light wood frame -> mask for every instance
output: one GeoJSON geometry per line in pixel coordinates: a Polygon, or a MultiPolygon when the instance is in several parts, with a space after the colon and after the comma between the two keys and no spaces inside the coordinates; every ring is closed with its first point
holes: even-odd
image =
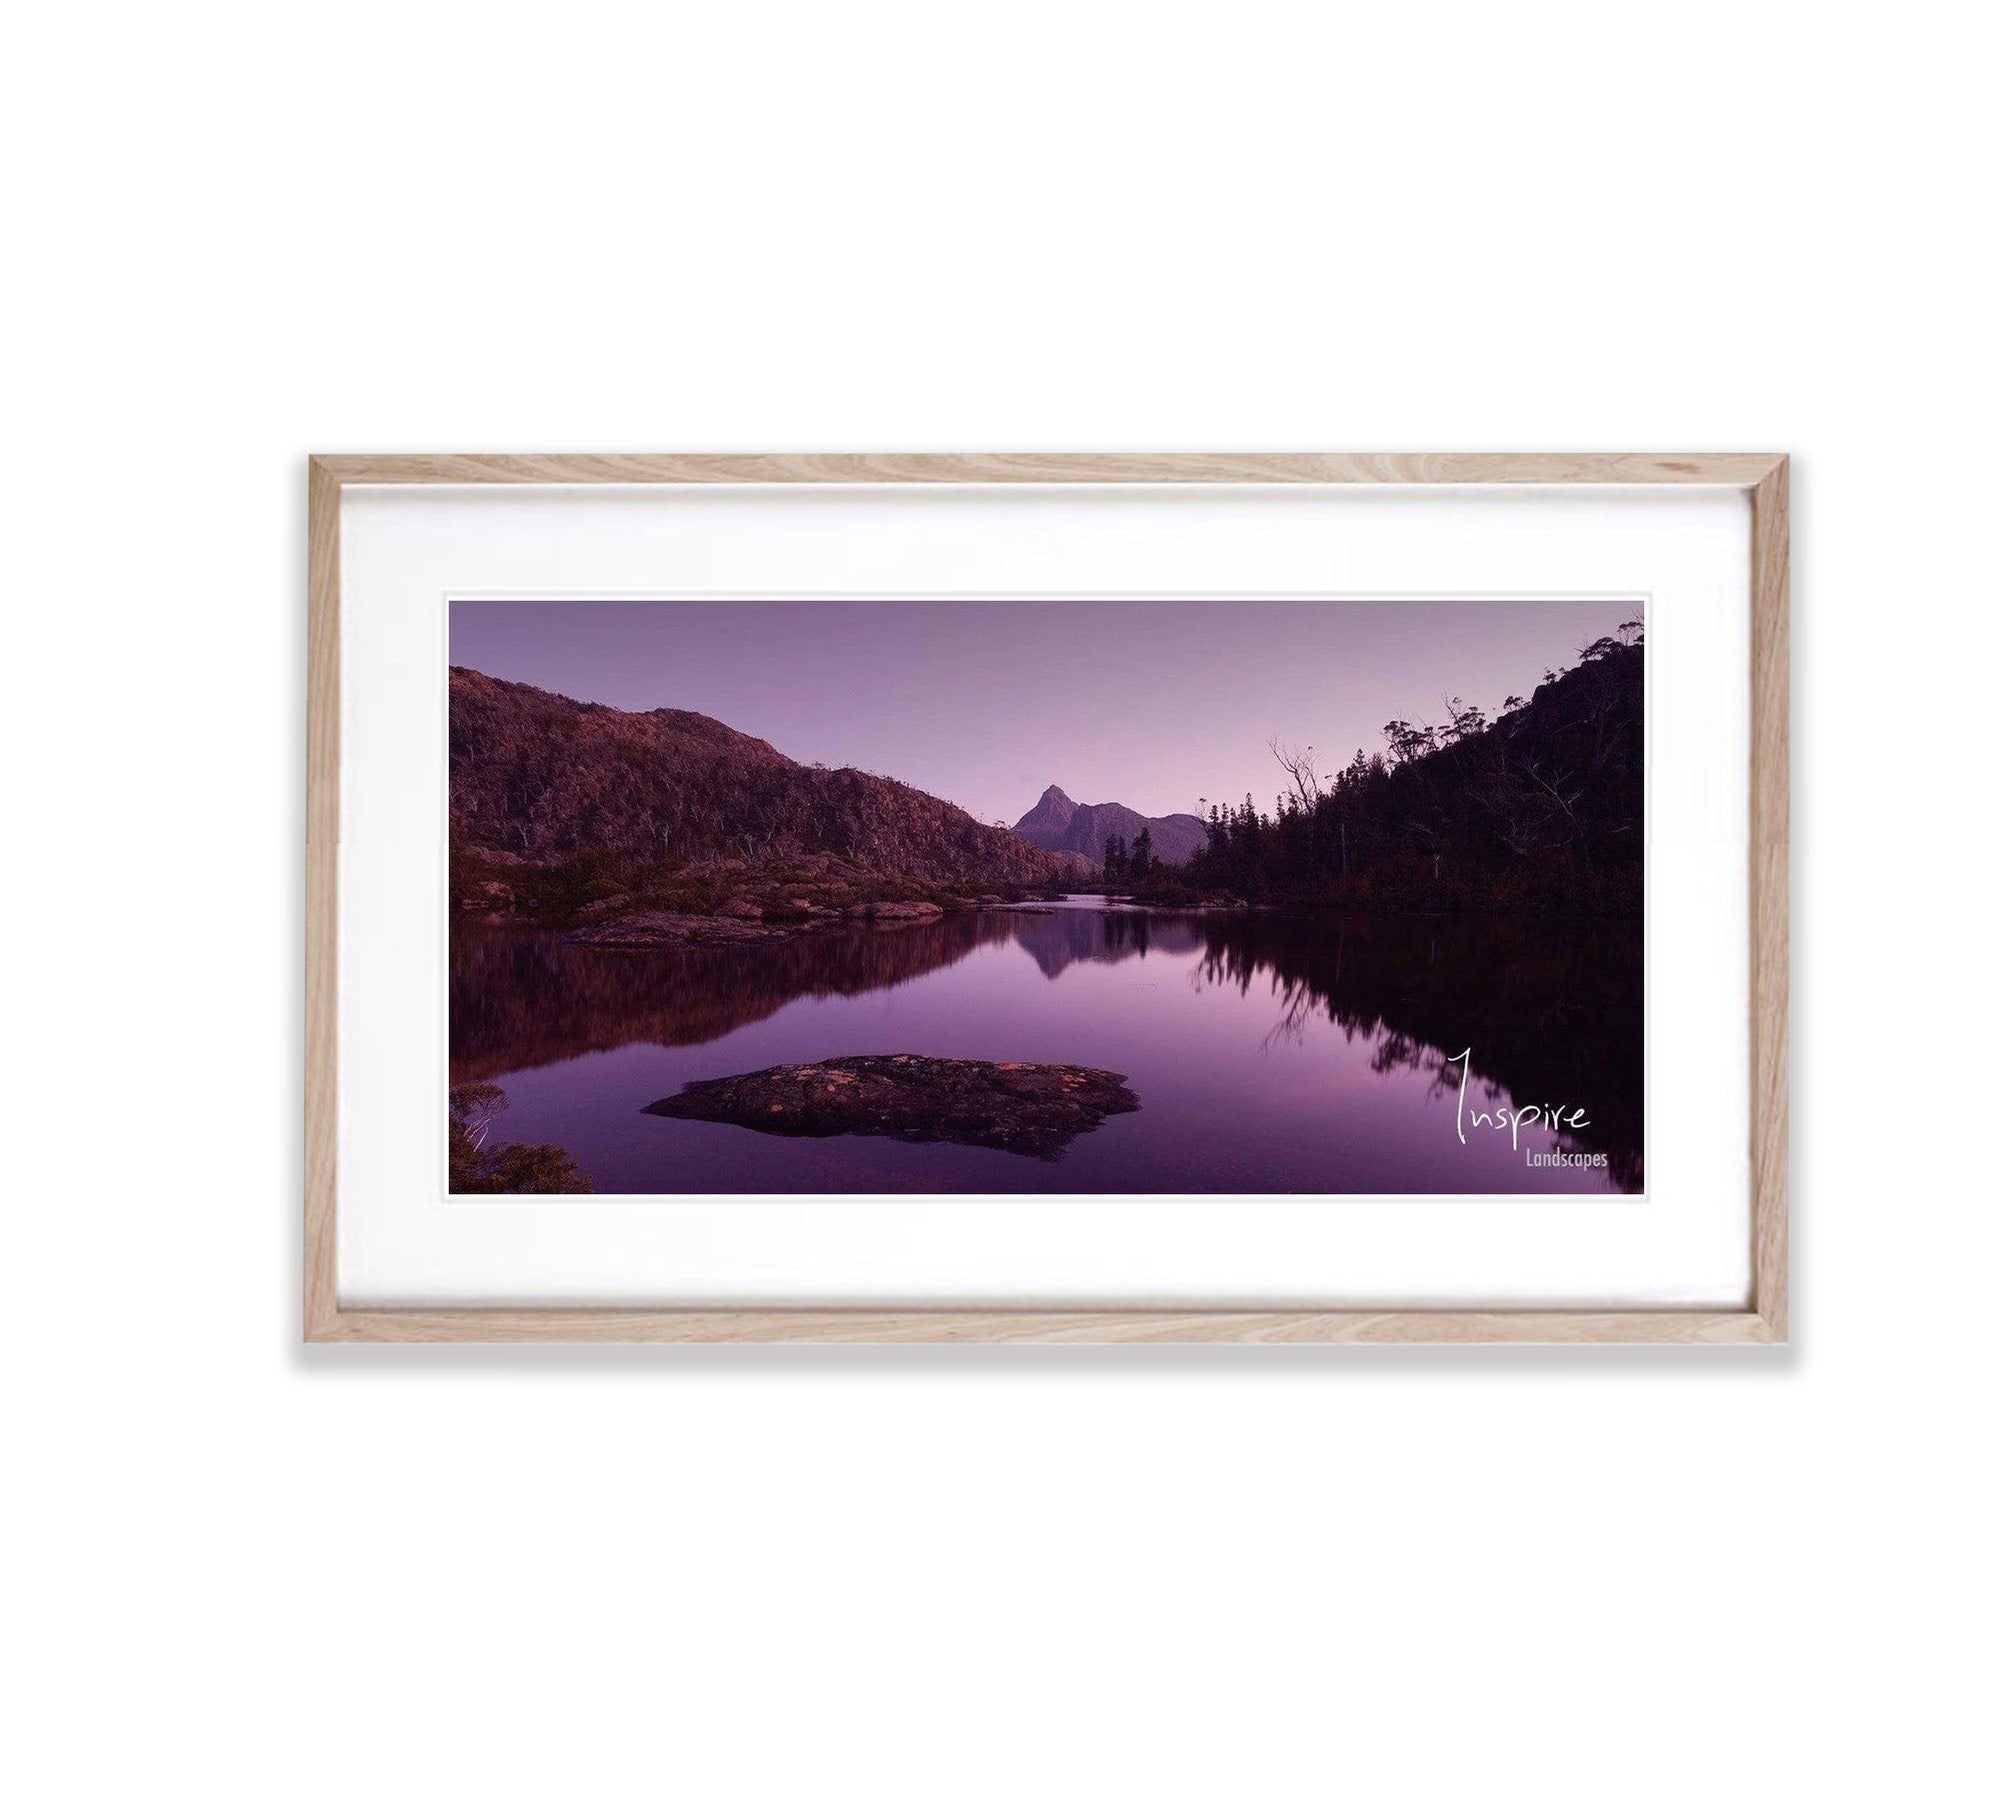
{"type": "Polygon", "coordinates": [[[304,1336],[311,1342],[884,1343],[1621,1343],[1781,1344],[1788,1340],[1788,457],[1776,454],[1277,454],[449,455],[315,456],[309,470],[304,1336]],[[1750,1115],[1752,1289],[1744,1310],[1390,1310],[1149,1308],[341,1309],[336,1264],[337,904],[339,822],[340,510],[343,490],[364,485],[643,483],[1067,483],[1704,484],[1743,488],[1752,506],[1751,590],[1750,1115]]]}

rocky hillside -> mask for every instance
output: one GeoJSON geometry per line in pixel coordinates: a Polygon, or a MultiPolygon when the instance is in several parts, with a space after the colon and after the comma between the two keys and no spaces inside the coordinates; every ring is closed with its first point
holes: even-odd
{"type": "Polygon", "coordinates": [[[1046,788],[1037,804],[1013,826],[1015,834],[1038,847],[1052,851],[1080,854],[1101,865],[1109,838],[1119,836],[1129,849],[1141,830],[1150,829],[1155,861],[1182,865],[1206,844],[1206,828],[1199,818],[1185,813],[1150,819],[1114,801],[1090,806],[1073,801],[1057,785],[1046,788]]]}
{"type": "Polygon", "coordinates": [[[1081,859],[1049,853],[938,798],[876,774],[800,765],[771,746],[698,713],[666,709],[633,714],[454,667],[450,675],[450,817],[455,849],[534,864],[562,864],[587,856],[615,856],[646,865],[762,864],[815,855],[832,855],[874,875],[942,883],[1048,886],[1085,872],[1081,859]]]}

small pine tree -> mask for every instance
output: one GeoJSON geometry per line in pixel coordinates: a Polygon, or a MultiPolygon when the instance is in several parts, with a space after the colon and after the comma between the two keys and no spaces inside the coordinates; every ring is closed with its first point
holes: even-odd
{"type": "Polygon", "coordinates": [[[1135,887],[1142,887],[1148,879],[1153,867],[1153,850],[1149,826],[1141,829],[1135,841],[1130,858],[1130,882],[1135,887]]]}

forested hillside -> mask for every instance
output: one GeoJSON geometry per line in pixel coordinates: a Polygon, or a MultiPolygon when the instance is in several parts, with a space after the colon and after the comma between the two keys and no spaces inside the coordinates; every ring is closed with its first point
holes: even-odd
{"type": "Polygon", "coordinates": [[[1575,668],[1553,671],[1529,698],[1510,697],[1495,718],[1452,701],[1443,724],[1389,721],[1383,752],[1355,757],[1327,779],[1310,751],[1274,746],[1291,786],[1270,813],[1252,802],[1210,812],[1207,846],[1190,862],[1185,881],[1257,901],[1326,904],[1385,910],[1573,910],[1634,913],[1641,905],[1643,868],[1644,670],[1642,627],[1635,621],[1584,649],[1575,668]]]}

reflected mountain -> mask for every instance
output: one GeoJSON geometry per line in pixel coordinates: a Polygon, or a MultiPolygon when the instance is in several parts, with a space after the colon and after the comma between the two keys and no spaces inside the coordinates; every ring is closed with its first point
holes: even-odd
{"type": "Polygon", "coordinates": [[[450,1048],[452,1085],[483,1080],[639,1041],[680,1047],[708,1042],[763,1019],[802,997],[856,994],[905,983],[961,960],[985,943],[1005,940],[1015,932],[1015,915],[972,911],[901,930],[854,926],[756,947],[614,954],[566,943],[557,931],[455,924],[451,943],[450,1048]]]}
{"type": "Polygon", "coordinates": [[[1016,939],[1051,981],[1079,960],[1115,964],[1133,956],[1143,957],[1154,952],[1169,955],[1195,955],[1203,943],[1191,919],[1143,912],[1090,908],[1076,908],[1058,912],[1012,914],[1019,922],[1016,939]]]}

